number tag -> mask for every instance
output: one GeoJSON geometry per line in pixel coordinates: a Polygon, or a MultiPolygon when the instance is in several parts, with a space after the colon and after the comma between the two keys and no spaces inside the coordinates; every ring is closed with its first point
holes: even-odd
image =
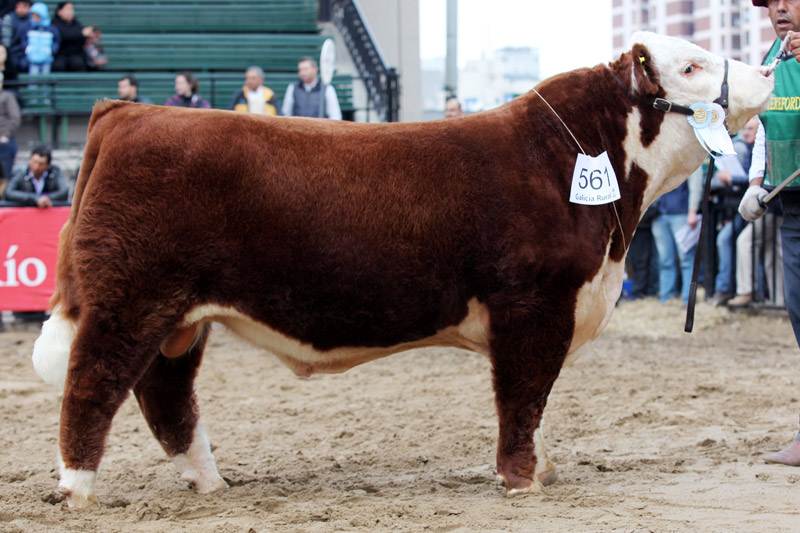
{"type": "Polygon", "coordinates": [[[574,171],[570,197],[570,202],[587,205],[600,205],[610,203],[621,198],[617,178],[606,151],[596,157],[592,157],[582,154],[578,154],[574,171]]]}

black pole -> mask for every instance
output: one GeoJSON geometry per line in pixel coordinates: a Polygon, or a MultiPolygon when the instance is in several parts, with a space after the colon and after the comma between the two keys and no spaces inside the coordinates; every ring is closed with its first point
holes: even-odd
{"type": "Polygon", "coordinates": [[[395,68],[391,67],[387,72],[386,84],[387,96],[386,103],[387,101],[386,120],[388,122],[399,122],[399,90],[398,75],[395,68]]]}

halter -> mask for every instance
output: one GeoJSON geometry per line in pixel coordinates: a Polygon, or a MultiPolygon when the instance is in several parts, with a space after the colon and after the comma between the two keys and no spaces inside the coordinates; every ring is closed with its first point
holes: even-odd
{"type": "MultiPolygon", "coordinates": [[[[658,110],[665,112],[674,112],[688,116],[694,115],[694,111],[690,107],[678,104],[662,98],[648,97],[650,98],[641,98],[641,102],[658,110]]],[[[725,58],[724,63],[724,74],[721,86],[721,93],[719,97],[712,102],[719,104],[724,110],[728,110],[729,98],[729,86],[728,82],[729,60],[725,58]]]]}
{"type": "MultiPolygon", "coordinates": [[[[700,236],[695,254],[692,278],[690,287],[684,331],[690,333],[693,328],[697,286],[701,258],[700,247],[706,239],[707,225],[709,206],[710,184],[715,165],[715,160],[713,156],[709,165],[704,187],[700,236]]],[[[644,104],[664,112],[673,112],[688,116],[694,115],[694,111],[690,107],[681,105],[662,98],[642,98],[641,100],[644,104]]],[[[729,102],[729,86],[728,81],[729,59],[724,59],[724,74],[721,86],[721,95],[713,101],[727,111],[729,102]]]]}

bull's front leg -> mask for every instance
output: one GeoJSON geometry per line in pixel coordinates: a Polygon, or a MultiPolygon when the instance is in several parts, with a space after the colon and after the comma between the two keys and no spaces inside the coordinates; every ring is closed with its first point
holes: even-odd
{"type": "Polygon", "coordinates": [[[572,322],[562,325],[553,323],[553,317],[546,318],[539,316],[502,324],[493,323],[492,361],[496,405],[499,421],[499,437],[497,453],[497,467],[498,477],[505,485],[508,497],[523,493],[539,493],[543,485],[555,481],[555,472],[544,451],[540,426],[547,398],[558,375],[567,350],[572,329],[572,322]],[[537,451],[543,456],[537,458],[537,451]]]}

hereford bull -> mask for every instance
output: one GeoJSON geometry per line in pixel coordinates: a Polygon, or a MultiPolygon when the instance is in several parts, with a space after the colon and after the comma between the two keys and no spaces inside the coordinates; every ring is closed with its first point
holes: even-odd
{"type": "MultiPolygon", "coordinates": [[[[620,293],[626,247],[645,208],[699,166],[706,155],[684,116],[645,104],[647,98],[660,97],[684,105],[717,99],[723,79],[724,60],[684,41],[642,33],[634,36],[632,49],[612,63],[555,76],[501,108],[463,118],[419,124],[354,124],[308,119],[265,118],[226,112],[168,108],[106,101],[95,105],[70,218],[61,233],[57,285],[51,313],[34,348],[34,366],[45,381],[64,385],[60,429],[60,489],[73,507],[96,503],[95,480],[113,415],[132,389],[152,431],[185,479],[201,493],[223,488],[199,414],[194,384],[212,320],[273,353],[299,376],[338,371],[403,350],[434,345],[465,348],[490,357],[500,426],[496,468],[510,495],[537,491],[553,475],[537,431],[549,392],[563,365],[605,328],[620,293]],[[596,207],[569,202],[573,170],[580,148],[595,156],[606,150],[619,180],[621,200],[596,207]]],[[[728,125],[734,131],[767,105],[774,81],[760,69],[731,61],[728,125]]]]}

